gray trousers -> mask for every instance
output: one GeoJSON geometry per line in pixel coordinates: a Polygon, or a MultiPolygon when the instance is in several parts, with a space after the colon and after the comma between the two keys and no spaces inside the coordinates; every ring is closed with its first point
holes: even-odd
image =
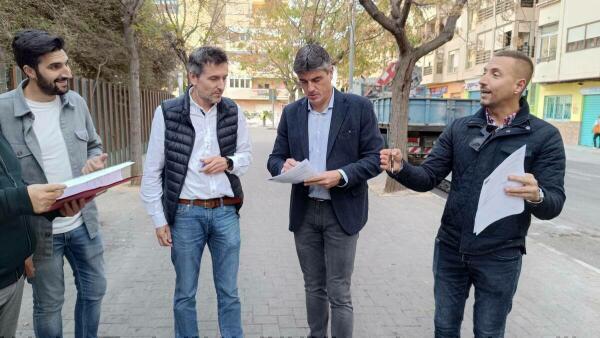
{"type": "Polygon", "coordinates": [[[343,231],[335,215],[330,201],[320,201],[310,200],[308,205],[303,223],[294,233],[295,242],[297,253],[304,278],[308,324],[310,328],[310,337],[320,338],[328,337],[327,333],[330,307],[331,309],[331,337],[338,338],[351,338],[353,330],[353,309],[350,289],[356,249],[358,234],[350,236],[343,231]]]}
{"type": "Polygon", "coordinates": [[[15,338],[22,298],[24,282],[24,277],[21,277],[18,281],[0,290],[0,338],[15,338]]]}

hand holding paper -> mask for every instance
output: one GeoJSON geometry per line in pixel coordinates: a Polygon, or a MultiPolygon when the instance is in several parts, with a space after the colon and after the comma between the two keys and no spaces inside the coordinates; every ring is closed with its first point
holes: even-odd
{"type": "Polygon", "coordinates": [[[507,158],[484,180],[479,199],[473,232],[477,235],[487,228],[491,224],[503,218],[511,215],[518,214],[524,211],[524,203],[523,196],[529,196],[530,190],[530,186],[526,189],[520,182],[524,180],[531,183],[530,178],[522,179],[515,179],[518,177],[525,177],[524,164],[526,146],[524,145],[507,158]],[[509,180],[510,176],[514,180],[509,180]],[[506,193],[510,190],[511,194],[506,193]]]}
{"type": "MultiPolygon", "coordinates": [[[[282,174],[270,178],[268,179],[275,182],[284,183],[290,183],[294,184],[303,183],[304,181],[317,176],[317,172],[310,166],[308,159],[306,159],[301,162],[293,161],[297,164],[289,169],[285,170],[284,170],[282,174]]],[[[289,159],[285,162],[288,163],[289,159]]],[[[285,163],[283,168],[285,169],[285,163]]]]}

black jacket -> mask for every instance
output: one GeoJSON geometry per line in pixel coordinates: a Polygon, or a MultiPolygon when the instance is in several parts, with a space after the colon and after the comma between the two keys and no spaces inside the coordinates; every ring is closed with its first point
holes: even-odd
{"type": "Polygon", "coordinates": [[[451,191],[448,196],[438,235],[439,240],[456,248],[463,254],[485,254],[502,248],[519,247],[525,252],[525,238],[533,215],[540,219],[551,219],[559,215],[565,202],[564,182],[565,168],[565,156],[563,142],[558,130],[550,124],[530,114],[526,100],[522,99],[520,109],[511,125],[496,132],[485,138],[482,131],[487,125],[484,108],[480,109],[475,115],[455,120],[440,136],[428,158],[419,166],[414,166],[405,162],[404,167],[400,172],[392,176],[405,186],[418,191],[427,191],[432,189],[452,171],[451,191]],[[524,166],[525,172],[533,174],[545,196],[543,202],[537,205],[525,202],[525,209],[523,213],[506,217],[493,223],[476,237],[473,233],[474,221],[481,189],[483,182],[502,161],[523,145],[527,146],[524,166]]]}
{"type": "Polygon", "coordinates": [[[17,281],[23,274],[25,259],[33,254],[35,246],[35,237],[31,229],[27,215],[34,215],[33,208],[30,201],[26,186],[22,180],[20,165],[10,146],[1,133],[0,135],[0,251],[0,289],[10,285],[17,281]]]}

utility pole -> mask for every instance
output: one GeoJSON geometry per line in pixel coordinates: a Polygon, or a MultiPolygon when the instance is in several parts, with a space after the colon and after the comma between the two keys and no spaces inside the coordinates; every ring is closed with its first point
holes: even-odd
{"type": "Polygon", "coordinates": [[[352,93],[353,89],[354,64],[355,52],[355,0],[350,0],[351,21],[349,39],[349,61],[348,84],[348,92],[352,93]]]}
{"type": "Polygon", "coordinates": [[[275,88],[270,88],[269,91],[269,95],[272,106],[272,127],[275,128],[275,105],[276,97],[277,93],[275,88]]]}

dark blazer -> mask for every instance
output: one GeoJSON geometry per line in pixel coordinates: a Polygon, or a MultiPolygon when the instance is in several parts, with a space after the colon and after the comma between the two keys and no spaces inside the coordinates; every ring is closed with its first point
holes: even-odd
{"type": "MultiPolygon", "coordinates": [[[[347,186],[330,188],[331,201],[338,221],[345,232],[351,235],[359,232],[366,223],[368,216],[368,191],[367,180],[378,175],[380,171],[379,153],[384,144],[378,126],[372,103],[366,98],[351,94],[346,94],[334,90],[334,103],[328,140],[326,164],[327,170],[343,169],[348,178],[347,186]]],[[[302,98],[284,108],[273,150],[268,159],[267,167],[272,176],[279,175],[286,159],[294,158],[297,162],[309,158],[308,113],[308,102],[306,98],[302,98]]],[[[296,184],[292,186],[290,203],[289,224],[290,231],[295,231],[302,224],[308,199],[309,189],[302,184],[296,184]]]]}

